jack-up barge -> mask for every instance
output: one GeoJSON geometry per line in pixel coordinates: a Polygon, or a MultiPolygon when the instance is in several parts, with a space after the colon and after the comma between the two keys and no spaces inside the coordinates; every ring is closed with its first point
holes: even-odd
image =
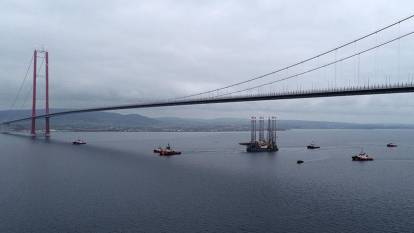
{"type": "Polygon", "coordinates": [[[264,127],[265,123],[264,117],[259,117],[259,137],[257,141],[256,134],[256,117],[251,117],[251,138],[250,142],[244,142],[238,144],[246,146],[246,152],[274,152],[278,151],[278,147],[276,143],[276,117],[272,117],[268,119],[267,135],[267,139],[265,139],[265,132],[264,127]]]}

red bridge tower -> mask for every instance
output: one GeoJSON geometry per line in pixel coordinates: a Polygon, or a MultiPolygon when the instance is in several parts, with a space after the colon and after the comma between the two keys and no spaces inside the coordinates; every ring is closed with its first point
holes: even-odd
{"type": "MultiPolygon", "coordinates": [[[[47,51],[43,49],[41,50],[35,50],[33,56],[33,87],[32,108],[31,131],[31,135],[34,136],[36,135],[36,100],[37,92],[36,94],[37,81],[38,75],[39,77],[38,71],[41,71],[41,68],[44,63],[44,67],[45,87],[46,85],[45,94],[45,114],[49,114],[49,72],[48,67],[49,63],[48,55],[48,51],[47,51]],[[38,57],[39,59],[43,59],[45,60],[43,61],[39,68],[38,64],[38,57]]],[[[49,117],[45,117],[45,136],[48,137],[50,136],[50,132],[49,117]]]]}

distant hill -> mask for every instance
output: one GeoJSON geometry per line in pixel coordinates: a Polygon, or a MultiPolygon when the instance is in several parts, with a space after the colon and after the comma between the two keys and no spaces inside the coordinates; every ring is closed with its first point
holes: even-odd
{"type": "MultiPolygon", "coordinates": [[[[161,124],[155,119],[136,114],[129,114],[125,115],[111,112],[88,112],[90,113],[75,114],[60,116],[51,119],[51,124],[53,129],[68,130],[123,130],[129,129],[131,128],[137,130],[151,130],[153,125],[161,124]]],[[[12,111],[0,111],[0,121],[4,121],[8,119],[16,119],[32,115],[30,110],[14,110],[12,111]]],[[[30,122],[26,122],[17,124],[17,129],[27,128],[30,122]]],[[[44,121],[38,120],[39,127],[43,127],[44,121]]],[[[51,111],[51,112],[62,111],[61,109],[51,111]]],[[[44,113],[39,111],[38,114],[42,114],[44,113]]]]}
{"type": "MultiPolygon", "coordinates": [[[[92,112],[90,113],[74,114],[57,117],[51,119],[52,129],[63,130],[88,131],[245,131],[250,130],[250,119],[230,118],[202,119],[167,117],[151,118],[136,114],[122,114],[111,112],[92,112]]],[[[278,129],[408,129],[413,129],[414,125],[400,124],[363,124],[334,122],[291,120],[278,120],[277,125],[278,129]]],[[[0,121],[25,117],[31,114],[31,110],[15,110],[11,111],[0,111],[0,121]]],[[[19,130],[28,129],[30,121],[22,123],[14,124],[13,128],[19,130]]],[[[39,127],[43,127],[44,121],[40,120],[38,122],[39,127]]],[[[61,111],[64,109],[55,109],[50,112],[61,111]]],[[[39,111],[38,114],[43,113],[39,111]]]]}

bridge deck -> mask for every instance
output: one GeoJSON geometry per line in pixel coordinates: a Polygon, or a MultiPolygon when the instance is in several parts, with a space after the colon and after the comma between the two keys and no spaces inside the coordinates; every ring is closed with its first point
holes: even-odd
{"type": "MultiPolygon", "coordinates": [[[[405,84],[399,84],[362,87],[352,87],[328,89],[284,92],[280,93],[260,94],[244,95],[221,97],[190,99],[179,99],[153,102],[142,103],[123,105],[110,106],[90,108],[71,110],[39,115],[35,117],[35,119],[42,118],[53,117],[70,114],[90,112],[116,110],[129,109],[148,108],[174,106],[189,105],[210,104],[221,103],[242,102],[289,99],[311,98],[326,97],[348,96],[381,94],[406,93],[414,92],[414,87],[413,83],[409,83],[405,84]]],[[[32,119],[32,116],[24,118],[3,122],[0,124],[9,124],[32,119]]]]}

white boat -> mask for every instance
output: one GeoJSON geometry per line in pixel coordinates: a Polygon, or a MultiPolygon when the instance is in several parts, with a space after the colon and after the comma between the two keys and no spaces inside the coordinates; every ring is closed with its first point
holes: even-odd
{"type": "Polygon", "coordinates": [[[361,151],[358,155],[352,156],[352,160],[355,161],[372,161],[373,159],[373,158],[368,156],[368,154],[365,154],[367,153],[361,151]]]}
{"type": "Polygon", "coordinates": [[[78,139],[74,141],[73,140],[72,144],[77,145],[87,144],[86,143],[86,142],[80,139],[78,139]]]}

